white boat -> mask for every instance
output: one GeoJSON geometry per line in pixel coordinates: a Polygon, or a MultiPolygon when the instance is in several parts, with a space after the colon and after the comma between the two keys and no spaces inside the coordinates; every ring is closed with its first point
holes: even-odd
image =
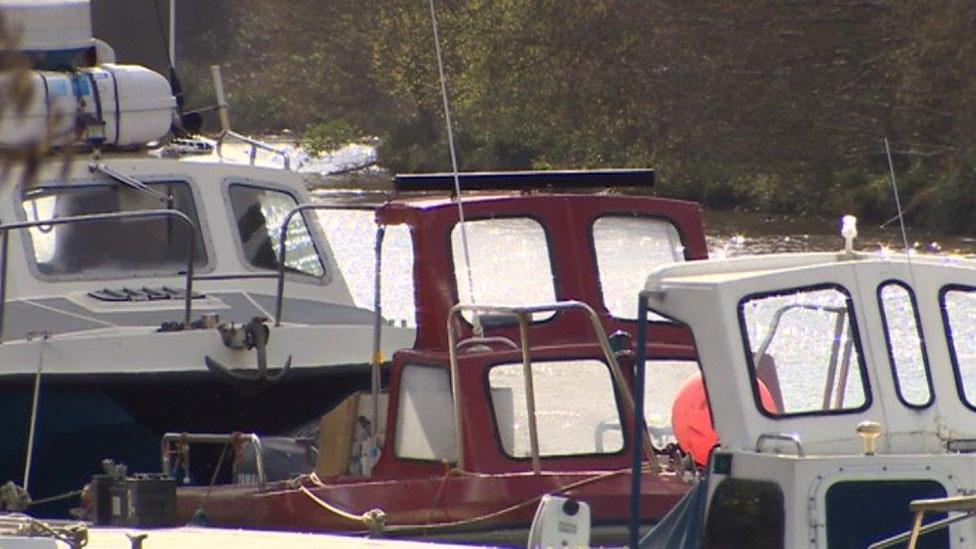
{"type": "MultiPolygon", "coordinates": [[[[924,524],[958,516],[948,514],[953,500],[911,506],[914,500],[951,498],[976,492],[976,319],[976,264],[973,260],[910,254],[856,252],[849,248],[838,253],[800,253],[683,263],[657,269],[648,279],[640,300],[650,310],[691,328],[715,429],[720,442],[712,451],[698,489],[643,544],[654,547],[864,547],[912,529],[916,510],[928,510],[924,524]]],[[[918,539],[919,547],[972,547],[976,542],[976,522],[954,522],[933,527],[918,539]]],[[[905,543],[908,534],[893,541],[905,543]]]]}
{"type": "MultiPolygon", "coordinates": [[[[4,171],[0,194],[0,412],[6,432],[0,445],[0,479],[25,483],[37,498],[79,488],[105,457],[124,461],[137,471],[158,468],[159,435],[169,430],[284,432],[314,420],[349,392],[369,386],[371,359],[413,343],[414,329],[393,326],[355,304],[318,222],[307,191],[298,173],[219,161],[201,162],[159,157],[206,141],[170,140],[170,124],[177,119],[176,101],[165,78],[145,68],[104,62],[70,71],[49,69],[71,59],[112,59],[103,46],[73,35],[70,43],[55,43],[50,51],[27,51],[40,65],[28,75],[36,94],[22,113],[8,109],[0,129],[0,146],[16,148],[44,138],[62,151],[35,165],[4,171]],[[380,348],[374,349],[374,323],[382,324],[380,348]]],[[[3,2],[3,9],[29,23],[27,37],[60,36],[51,26],[69,28],[87,15],[87,1],[3,2]]]]}

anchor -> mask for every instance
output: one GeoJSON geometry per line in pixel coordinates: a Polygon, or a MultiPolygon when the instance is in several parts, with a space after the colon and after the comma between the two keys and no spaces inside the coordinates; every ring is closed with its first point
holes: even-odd
{"type": "Polygon", "coordinates": [[[259,316],[238,327],[233,324],[221,323],[217,327],[225,346],[232,349],[245,350],[255,349],[257,358],[257,369],[252,372],[233,371],[206,355],[205,362],[208,369],[217,376],[235,387],[240,391],[246,393],[258,393],[281,381],[290,371],[292,359],[290,354],[279,373],[272,375],[268,374],[266,345],[270,337],[270,328],[266,325],[268,318],[259,316]]]}

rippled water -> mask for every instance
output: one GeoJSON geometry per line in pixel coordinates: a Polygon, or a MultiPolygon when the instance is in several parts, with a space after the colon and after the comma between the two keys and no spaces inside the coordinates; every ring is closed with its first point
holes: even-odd
{"type": "MultiPolygon", "coordinates": [[[[706,211],[704,215],[709,252],[714,257],[789,252],[838,250],[843,248],[843,240],[840,236],[840,215],[835,219],[805,218],[799,219],[751,213],[706,211]]],[[[976,237],[940,235],[907,227],[906,235],[909,246],[918,252],[940,254],[954,254],[976,258],[976,237]]],[[[905,248],[903,236],[896,221],[884,227],[861,222],[858,228],[859,235],[855,247],[861,250],[877,250],[883,247],[894,250],[901,250],[905,248]]]]}

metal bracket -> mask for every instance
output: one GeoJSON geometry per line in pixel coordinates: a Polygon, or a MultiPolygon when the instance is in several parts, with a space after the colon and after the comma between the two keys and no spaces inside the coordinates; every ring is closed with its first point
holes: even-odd
{"type": "Polygon", "coordinates": [[[261,390],[266,386],[274,385],[279,382],[290,372],[292,358],[290,354],[278,374],[269,375],[268,370],[266,346],[270,336],[270,328],[266,325],[267,317],[255,317],[239,328],[233,325],[221,324],[217,326],[226,347],[234,349],[255,349],[257,359],[257,370],[248,373],[231,370],[208,356],[205,356],[205,364],[209,370],[232,385],[248,384],[250,390],[256,389],[261,390]]]}

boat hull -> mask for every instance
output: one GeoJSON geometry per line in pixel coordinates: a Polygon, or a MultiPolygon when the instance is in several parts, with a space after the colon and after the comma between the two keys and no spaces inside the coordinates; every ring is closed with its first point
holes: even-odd
{"type": "MultiPolygon", "coordinates": [[[[203,508],[207,526],[322,532],[369,533],[362,521],[353,519],[373,509],[381,509],[386,516],[382,536],[466,541],[471,542],[524,544],[539,500],[544,494],[557,493],[588,502],[597,535],[593,542],[625,542],[625,524],[629,518],[630,473],[622,470],[492,474],[448,474],[444,476],[413,479],[343,481],[324,483],[305,477],[290,483],[279,483],[262,492],[253,487],[216,486],[207,494],[207,487],[180,488],[178,498],[178,510],[181,520],[190,520],[203,508]],[[331,507],[344,511],[353,517],[335,512],[331,507]]],[[[672,474],[658,475],[647,473],[642,480],[641,504],[643,523],[649,524],[660,520],[688,489],[687,484],[672,474]]]]}
{"type": "MultiPolygon", "coordinates": [[[[102,460],[108,458],[127,465],[130,472],[158,472],[160,468],[160,436],[166,432],[256,432],[263,435],[293,433],[312,423],[349,393],[370,387],[368,365],[293,370],[278,383],[270,386],[232,386],[208,373],[146,374],[135,376],[45,376],[42,381],[37,417],[29,489],[35,500],[80,489],[95,474],[100,473],[102,460]]],[[[21,485],[23,478],[33,393],[32,378],[7,379],[0,384],[0,412],[8,433],[0,441],[0,481],[12,480],[21,485]]],[[[64,503],[32,507],[30,512],[43,516],[63,515],[78,499],[64,503]]]]}

